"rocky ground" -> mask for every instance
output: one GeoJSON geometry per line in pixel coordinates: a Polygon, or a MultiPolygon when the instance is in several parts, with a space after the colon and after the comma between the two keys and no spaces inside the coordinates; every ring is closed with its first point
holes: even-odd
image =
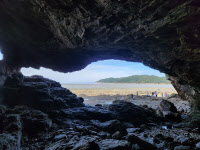
{"type": "MultiPolygon", "coordinates": [[[[200,132],[198,126],[197,128],[185,127],[182,121],[184,117],[181,112],[177,110],[173,103],[165,100],[161,101],[157,110],[152,109],[145,105],[141,106],[138,106],[130,102],[122,100],[116,100],[111,104],[104,107],[100,105],[94,106],[84,106],[82,98],[77,97],[68,90],[64,89],[57,83],[51,80],[46,79],[39,76],[35,76],[30,78],[24,77],[19,82],[19,78],[17,75],[16,81],[20,86],[20,88],[14,90],[16,94],[15,96],[20,97],[24,101],[16,102],[14,106],[10,103],[6,103],[8,100],[8,95],[4,95],[4,101],[0,107],[0,149],[11,150],[58,150],[60,149],[73,150],[140,150],[163,149],[170,150],[187,150],[194,149],[198,150],[200,147],[200,132]],[[26,85],[26,93],[22,92],[18,92],[26,85]],[[22,102],[26,102],[26,105],[22,105],[22,102]],[[49,101],[52,105],[47,105],[49,101]],[[36,104],[32,102],[36,100],[36,104]],[[30,90],[33,95],[30,95],[30,90]]],[[[4,90],[7,90],[11,88],[11,84],[7,83],[4,90]]]]}
{"type": "Polygon", "coordinates": [[[123,100],[134,103],[135,105],[142,106],[146,105],[147,106],[152,109],[156,110],[160,104],[161,101],[163,100],[167,100],[171,102],[177,107],[178,111],[179,111],[186,114],[190,112],[190,107],[188,101],[184,100],[181,99],[177,94],[173,94],[170,96],[165,98],[159,97],[155,97],[139,96],[133,95],[133,97],[130,95],[104,95],[92,96],[88,96],[84,94],[82,94],[78,96],[80,96],[84,98],[86,100],[83,102],[87,105],[95,106],[96,104],[100,104],[103,106],[108,104],[112,104],[113,101],[118,100],[123,100]]]}

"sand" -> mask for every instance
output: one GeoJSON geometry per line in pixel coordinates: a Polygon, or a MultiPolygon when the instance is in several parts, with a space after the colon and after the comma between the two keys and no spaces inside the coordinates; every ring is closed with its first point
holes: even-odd
{"type": "Polygon", "coordinates": [[[176,93],[174,94],[178,93],[172,88],[158,88],[160,89],[156,88],[136,88],[132,89],[126,88],[124,89],[71,89],[72,92],[79,96],[79,95],[84,94],[88,96],[92,96],[105,95],[127,95],[132,94],[136,95],[137,90],[138,92],[138,94],[141,95],[146,95],[147,93],[151,94],[152,92],[157,91],[158,93],[158,97],[159,97],[163,96],[160,94],[164,93],[162,94],[166,93],[170,95],[176,93]]]}

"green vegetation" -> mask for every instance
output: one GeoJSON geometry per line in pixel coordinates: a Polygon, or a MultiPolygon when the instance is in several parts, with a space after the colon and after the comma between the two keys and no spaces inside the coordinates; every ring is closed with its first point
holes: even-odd
{"type": "Polygon", "coordinates": [[[163,83],[168,84],[170,83],[169,80],[166,79],[166,77],[160,77],[152,75],[151,76],[147,75],[134,75],[132,76],[127,77],[115,78],[108,78],[97,81],[97,82],[106,83],[163,83]]]}

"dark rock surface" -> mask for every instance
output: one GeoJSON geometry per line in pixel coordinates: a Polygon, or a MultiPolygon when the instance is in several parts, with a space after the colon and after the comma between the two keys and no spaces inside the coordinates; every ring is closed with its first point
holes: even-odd
{"type": "MultiPolygon", "coordinates": [[[[4,56],[4,60],[0,62],[0,103],[7,106],[0,106],[0,149],[12,150],[27,149],[43,149],[47,150],[58,149],[76,149],[89,150],[134,149],[198,149],[197,144],[200,138],[199,132],[199,112],[195,112],[200,109],[200,37],[200,18],[200,4],[198,0],[173,0],[163,1],[157,0],[149,1],[139,0],[135,1],[131,0],[106,1],[100,0],[89,1],[85,0],[56,0],[0,0],[0,47],[4,56]],[[165,120],[157,116],[154,111],[147,108],[143,108],[127,102],[118,102],[105,108],[84,106],[83,99],[78,97],[54,81],[38,76],[30,77],[24,77],[20,72],[21,67],[31,67],[35,68],[44,67],[63,72],[69,72],[82,69],[92,62],[107,59],[116,59],[142,63],[169,75],[169,78],[181,97],[188,100],[191,104],[192,109],[195,113],[191,113],[192,124],[198,127],[186,129],[182,127],[174,128],[171,120],[163,125],[171,128],[163,128],[159,122],[165,120]],[[129,129],[127,134],[127,128],[140,128],[137,130],[129,129]]],[[[166,108],[175,114],[172,106],[163,108],[164,112],[166,108]]]]}
{"type": "Polygon", "coordinates": [[[8,105],[8,106],[23,105],[31,106],[38,109],[42,110],[47,111],[54,109],[54,110],[67,108],[71,107],[84,106],[83,102],[83,98],[79,97],[72,93],[67,89],[61,87],[61,84],[52,80],[44,78],[41,76],[39,76],[25,77],[19,73],[17,73],[6,79],[4,86],[0,89],[1,93],[2,103],[8,105]]]}
{"type": "MultiPolygon", "coordinates": [[[[80,99],[73,94],[70,97],[71,93],[67,89],[63,89],[58,83],[52,81],[38,76],[25,77],[21,80],[17,79],[15,80],[19,87],[22,87],[26,85],[26,93],[34,91],[34,97],[38,105],[43,107],[36,107],[32,100],[24,105],[20,105],[20,103],[15,103],[15,105],[8,106],[0,105],[0,148],[7,150],[13,149],[14,150],[27,149],[31,150],[40,149],[50,150],[55,149],[84,150],[123,150],[139,149],[143,150],[150,149],[172,149],[178,146],[184,145],[185,147],[196,148],[200,136],[193,132],[189,132],[183,128],[182,130],[172,129],[172,122],[168,123],[165,119],[157,116],[153,109],[141,107],[126,101],[118,101],[108,106],[107,108],[99,107],[86,106],[82,104],[74,106],[73,103],[74,98],[80,99]],[[58,107],[54,106],[49,109],[49,105],[43,105],[43,95],[48,96],[54,103],[55,97],[68,105],[64,107],[58,107]],[[162,129],[163,124],[168,127],[171,125],[170,129],[162,129]],[[47,94],[46,89],[48,87],[51,94],[47,94]],[[184,137],[186,133],[188,137],[184,137]]],[[[7,82],[6,80],[5,89],[15,86],[14,82],[7,82]]],[[[26,94],[16,92],[17,95],[25,100],[26,94]]],[[[168,110],[175,111],[170,107],[163,107],[168,110]]]]}
{"type": "Polygon", "coordinates": [[[176,77],[172,77],[167,75],[168,79],[169,79],[176,90],[181,98],[185,100],[188,100],[190,103],[191,110],[195,112],[195,111],[199,111],[200,109],[200,90],[199,86],[195,87],[192,86],[188,84],[183,84],[179,83],[182,81],[176,77]]]}
{"type": "Polygon", "coordinates": [[[157,117],[154,111],[142,107],[138,107],[138,106],[130,102],[122,101],[117,101],[117,104],[115,100],[114,103],[109,106],[109,110],[117,113],[117,118],[120,120],[125,121],[129,121],[136,125],[137,124],[141,124],[149,122],[156,122],[156,119],[162,121],[162,118],[157,118],[157,117]],[[142,119],[140,118],[149,118],[147,119],[142,119]],[[125,108],[127,109],[124,109],[125,108]]]}
{"type": "MultiPolygon", "coordinates": [[[[19,71],[21,67],[30,67],[38,68],[42,66],[48,68],[58,71],[65,72],[80,70],[92,62],[107,59],[117,59],[143,63],[146,65],[166,73],[176,78],[177,83],[189,89],[188,93],[193,97],[192,103],[198,101],[198,108],[200,107],[199,103],[200,71],[200,42],[199,38],[200,34],[199,30],[200,22],[199,18],[200,14],[200,5],[198,0],[180,0],[178,1],[170,0],[162,2],[159,0],[148,1],[138,0],[137,1],[127,0],[114,1],[108,0],[104,1],[100,0],[89,1],[85,0],[80,1],[78,0],[73,1],[67,0],[62,1],[44,0],[39,1],[35,0],[1,0],[0,5],[0,43],[1,49],[4,55],[4,59],[1,63],[1,73],[2,73],[0,85],[4,82],[5,77],[15,72],[19,71]]],[[[181,90],[185,93],[187,91],[181,90]]]]}

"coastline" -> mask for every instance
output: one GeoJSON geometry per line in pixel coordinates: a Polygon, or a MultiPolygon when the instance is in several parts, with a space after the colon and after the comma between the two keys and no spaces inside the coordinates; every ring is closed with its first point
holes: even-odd
{"type": "Polygon", "coordinates": [[[79,96],[79,95],[84,94],[88,96],[108,95],[123,95],[136,94],[137,90],[140,96],[141,95],[147,95],[147,93],[151,94],[153,92],[157,91],[159,97],[160,96],[161,98],[162,93],[166,93],[170,95],[173,94],[177,94],[177,93],[173,86],[169,84],[144,84],[128,83],[130,84],[124,83],[125,84],[117,83],[101,83],[97,84],[64,84],[62,85],[63,87],[68,89],[72,92],[79,96]]]}
{"type": "Polygon", "coordinates": [[[94,82],[94,83],[107,84],[158,84],[171,85],[170,83],[112,83],[98,82],[94,82]]]}
{"type": "Polygon", "coordinates": [[[111,83],[99,82],[96,82],[92,83],[64,83],[60,85],[80,85],[78,84],[83,85],[85,85],[90,84],[88,85],[97,84],[152,84],[165,85],[173,85],[169,83],[170,84],[162,83],[111,83]]]}

